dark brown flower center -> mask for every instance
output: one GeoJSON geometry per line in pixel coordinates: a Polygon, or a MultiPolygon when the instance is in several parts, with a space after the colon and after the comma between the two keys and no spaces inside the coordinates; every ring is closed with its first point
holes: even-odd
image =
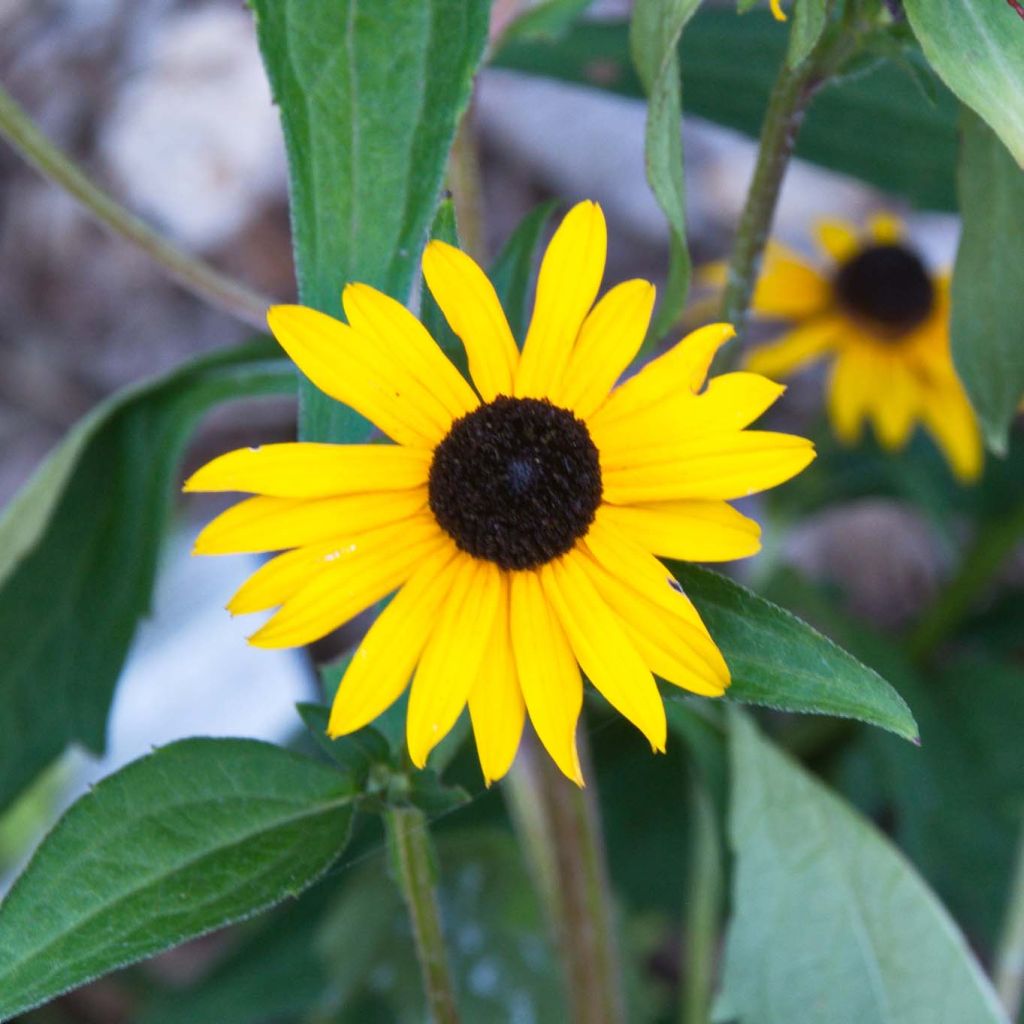
{"type": "Polygon", "coordinates": [[[438,522],[462,550],[475,557],[490,560],[506,570],[533,569],[565,553],[587,532],[602,498],[602,487],[598,452],[582,420],[546,400],[500,396],[457,420],[435,450],[429,476],[429,504],[438,522]]]}
{"type": "Polygon", "coordinates": [[[931,312],[934,300],[934,286],[923,263],[916,253],[902,245],[886,244],[864,248],[841,266],[834,279],[834,289],[840,303],[848,313],[880,329],[882,334],[897,338],[922,323],[931,312]]]}

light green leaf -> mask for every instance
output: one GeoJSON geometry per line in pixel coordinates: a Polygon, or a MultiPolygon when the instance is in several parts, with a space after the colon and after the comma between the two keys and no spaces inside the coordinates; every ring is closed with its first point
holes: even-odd
{"type": "MultiPolygon", "coordinates": [[[[1024,290],[1021,286],[1021,272],[1024,267],[1024,174],[993,132],[977,117],[965,110],[962,122],[962,138],[958,180],[963,227],[952,283],[951,331],[954,362],[981,421],[989,446],[1001,455],[1006,451],[1009,427],[1024,393],[1024,290]]],[[[1024,51],[1024,21],[1020,21],[1021,46],[1024,51]]]]}
{"type": "Polygon", "coordinates": [[[139,619],[148,611],[159,550],[182,448],[200,416],[216,404],[243,397],[294,392],[295,371],[268,341],[214,354],[122,392],[105,401],[72,430],[0,517],[0,734],[0,808],[6,804],[71,742],[79,742],[95,752],[103,751],[107,714],[116,681],[139,619]]]}
{"type": "MultiPolygon", "coordinates": [[[[899,66],[881,60],[822,88],[814,98],[801,129],[796,152],[801,157],[904,196],[920,207],[953,210],[957,209],[953,170],[956,148],[956,102],[917,54],[901,58],[917,70],[921,79],[936,81],[936,103],[923,98],[919,84],[899,66]]],[[[786,29],[766,14],[739,18],[730,10],[705,6],[686,27],[681,48],[682,89],[687,111],[757,138],[772,85],[788,48],[786,29]]],[[[494,61],[501,66],[588,85],[629,96],[644,96],[644,90],[630,60],[627,23],[583,23],[555,43],[512,44],[502,48],[494,61]]]]}
{"type": "Polygon", "coordinates": [[[502,37],[504,41],[540,39],[556,40],[567,31],[571,24],[589,7],[593,0],[541,0],[517,18],[505,31],[502,37]]]}
{"type": "Polygon", "coordinates": [[[828,11],[828,0],[797,0],[793,13],[786,59],[789,66],[794,69],[809,55],[821,36],[827,21],[828,11]]]}
{"type": "MultiPolygon", "coordinates": [[[[487,39],[489,4],[447,0],[252,0],[263,58],[280,111],[289,159],[293,243],[301,302],[338,317],[342,285],[355,280],[369,283],[405,302],[440,194],[445,164],[459,118],[468,103],[472,80],[487,39]]],[[[301,433],[307,440],[354,441],[369,430],[358,415],[303,382],[301,433]]]]}
{"type": "Polygon", "coordinates": [[[648,109],[645,133],[645,164],[649,184],[668,221],[670,232],[670,257],[667,281],[649,333],[656,338],[666,333],[676,321],[685,303],[691,272],[691,263],[686,241],[686,222],[682,135],[682,109],[678,43],[684,28],[699,6],[701,0],[636,0],[630,25],[630,51],[634,65],[648,98],[648,109]]]}
{"type": "Polygon", "coordinates": [[[724,656],[733,676],[727,695],[729,699],[787,711],[822,714],[859,719],[916,742],[918,734],[912,714],[900,695],[879,675],[798,618],[721,575],[689,565],[672,564],[673,574],[693,601],[724,656]]]}
{"type": "Polygon", "coordinates": [[[304,889],[332,863],[347,842],[354,792],[349,779],[331,768],[265,743],[246,740],[191,739],[169,745],[109,776],[72,807],[44,841],[0,907],[0,1018],[5,1019],[107,972],[254,913],[304,889]]]}
{"type": "Polygon", "coordinates": [[[1013,4],[1000,0],[905,0],[904,9],[927,59],[953,92],[988,123],[1020,165],[1024,166],[1024,104],[1020,101],[1024,90],[1024,20],[1013,4]]]}
{"type": "Polygon", "coordinates": [[[730,838],[736,857],[732,918],[726,946],[723,990],[714,1020],[764,1024],[1007,1024],[996,998],[954,923],[908,862],[874,827],[768,742],[746,716],[732,714],[733,799],[730,814],[730,838]]]}

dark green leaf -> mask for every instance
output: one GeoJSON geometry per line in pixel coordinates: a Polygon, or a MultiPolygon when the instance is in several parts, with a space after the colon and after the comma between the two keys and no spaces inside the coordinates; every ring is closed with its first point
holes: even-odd
{"type": "Polygon", "coordinates": [[[730,816],[730,839],[736,855],[733,909],[726,948],[723,991],[714,1019],[752,1024],[948,1024],[1007,1024],[995,995],[949,916],[902,855],[867,822],[763,738],[749,719],[737,712],[732,717],[733,800],[730,816]]]}
{"type": "Polygon", "coordinates": [[[783,710],[855,718],[883,728],[916,742],[918,734],[912,713],[898,693],[876,673],[796,617],[723,576],[694,566],[673,564],[672,571],[698,609],[711,634],[722,651],[732,673],[732,684],[727,692],[729,699],[783,710]]]}
{"type": "Polygon", "coordinates": [[[686,243],[685,191],[681,128],[682,110],[678,46],[682,31],[699,6],[700,0],[636,0],[630,25],[630,51],[634,65],[648,98],[648,109],[645,133],[645,165],[649,184],[668,221],[670,240],[670,260],[666,284],[650,330],[653,337],[664,335],[676,321],[685,303],[692,265],[686,243]]]}
{"type": "Polygon", "coordinates": [[[928,60],[952,91],[988,123],[1020,165],[1024,166],[1024,104],[1020,101],[1024,90],[1024,20],[1012,3],[989,0],[905,0],[904,9],[928,60]]]}
{"type": "Polygon", "coordinates": [[[369,726],[345,737],[331,739],[328,735],[329,708],[323,705],[303,703],[296,706],[304,723],[320,748],[346,772],[360,789],[364,789],[371,770],[377,765],[391,765],[391,748],[386,738],[374,728],[369,726]]]}
{"type": "MultiPolygon", "coordinates": [[[[958,181],[963,227],[953,278],[951,326],[954,361],[981,421],[990,448],[1005,454],[1009,427],[1024,393],[1024,290],[1021,286],[1021,269],[1024,265],[1024,173],[993,132],[977,117],[964,110],[958,181]]],[[[1024,21],[1020,21],[1021,48],[1024,53],[1024,21]]]]}
{"type": "Polygon", "coordinates": [[[241,397],[292,392],[295,386],[294,369],[284,360],[270,359],[278,350],[268,341],[216,354],[122,392],[103,403],[72,430],[0,517],[0,651],[0,807],[5,805],[70,742],[79,742],[95,752],[103,751],[107,714],[117,678],[139,619],[148,611],[160,544],[182,448],[200,416],[217,403],[241,397]]]}
{"type": "Polygon", "coordinates": [[[490,276],[507,316],[514,337],[521,347],[525,338],[529,312],[528,302],[534,269],[534,255],[539,241],[546,224],[557,204],[553,200],[539,205],[526,215],[503,247],[491,270],[490,276]]]}
{"type": "MultiPolygon", "coordinates": [[[[956,103],[946,89],[939,87],[934,105],[922,97],[920,87],[900,68],[890,63],[876,62],[858,74],[825,86],[813,100],[798,139],[796,155],[905,196],[921,207],[956,210],[953,168],[956,149],[956,103]]],[[[787,47],[785,29],[766,15],[737,18],[731,10],[706,7],[687,26],[681,49],[682,85],[686,111],[738,130],[755,139],[759,135],[768,97],[787,47]]],[[[558,42],[503,47],[496,60],[499,65],[606,89],[631,97],[645,94],[630,61],[626,23],[581,23],[558,42]]],[[[906,57],[927,80],[933,75],[922,60],[906,57]]]]}
{"type": "MultiPolygon", "coordinates": [[[[376,0],[371,4],[348,0],[252,0],[261,51],[281,115],[289,159],[294,252],[301,302],[335,316],[340,314],[340,292],[345,283],[358,279],[406,301],[439,196],[446,160],[459,118],[468,103],[472,80],[487,38],[489,5],[458,0],[376,0]]],[[[308,440],[354,441],[368,432],[364,420],[304,382],[301,433],[308,440]]]]}
{"type": "Polygon", "coordinates": [[[331,864],[348,840],[354,792],[349,778],[333,769],[268,744],[245,740],[191,739],[172,744],[104,779],[68,811],[34,856],[0,907],[0,1018],[6,1018],[109,971],[256,912],[304,889],[331,864]]]}

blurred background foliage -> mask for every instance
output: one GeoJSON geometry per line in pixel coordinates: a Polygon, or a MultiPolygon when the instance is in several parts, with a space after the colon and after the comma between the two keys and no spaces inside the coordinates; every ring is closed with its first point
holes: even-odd
{"type": "MultiPolygon", "coordinates": [[[[970,295],[968,333],[983,321],[993,342],[962,347],[958,361],[994,448],[979,486],[962,490],[923,434],[899,456],[833,442],[822,414],[820,372],[798,378],[772,425],[813,436],[820,454],[812,470],[749,509],[765,524],[765,553],[735,573],[760,596],[798,614],[893,684],[915,713],[922,747],[849,720],[765,713],[731,728],[686,700],[669,708],[674,742],[660,759],[596,699],[587,707],[595,780],[621,925],[631,1020],[673,1021],[693,963],[688,921],[703,840],[728,841],[735,929],[721,955],[722,1021],[937,1021],[929,995],[948,983],[950,1022],[1002,1019],[928,895],[898,855],[763,737],[767,736],[879,827],[936,892],[986,969],[997,969],[1022,820],[1024,454],[1013,415],[1023,384],[1018,248],[1024,216],[1020,168],[989,127],[960,113],[964,89],[920,0],[892,27],[866,36],[856,57],[813,98],[774,220],[777,236],[806,251],[813,217],[897,210],[934,266],[951,268],[965,211],[959,285],[970,295]],[[887,1013],[856,1001],[876,960],[898,995],[887,1013]],[[841,960],[849,933],[826,924],[864,913],[862,959],[841,960]],[[765,1007],[794,962],[815,980],[765,1007]],[[697,792],[711,793],[714,809],[702,819],[697,792]],[[756,796],[769,779],[782,797],[756,796]],[[804,875],[786,859],[799,847],[804,875]]],[[[293,777],[306,826],[290,839],[306,858],[267,876],[265,896],[222,916],[230,920],[291,894],[279,907],[123,970],[22,1016],[28,1022],[244,1024],[423,1020],[419,974],[381,823],[372,813],[341,822],[322,810],[348,798],[318,760],[316,709],[301,728],[292,705],[332,695],[302,655],[266,655],[240,663],[241,632],[219,605],[246,568],[187,564],[184,545],[217,500],[170,501],[184,469],[232,445],[293,437],[295,373],[245,326],[192,298],[120,240],[109,237],[6,147],[0,149],[0,503],[7,507],[0,547],[0,867],[8,884],[43,830],[86,785],[161,743],[196,734],[253,736],[292,748],[232,747],[236,774],[253,779],[249,824],[269,849],[287,850],[288,824],[258,806],[259,779],[293,777]],[[21,493],[34,468],[87,412],[52,462],[21,493]]],[[[659,77],[635,71],[626,2],[548,0],[516,20],[520,4],[498,0],[470,112],[482,223],[433,199],[488,25],[452,0],[416,5],[417,17],[396,19],[387,43],[402,75],[380,73],[380,37],[360,52],[364,89],[389,103],[357,105],[309,75],[351,30],[318,3],[308,33],[286,32],[296,4],[258,0],[259,39],[250,14],[227,0],[12,0],[0,5],[0,79],[44,130],[102,184],[185,248],[276,300],[295,298],[285,149],[260,58],[261,44],[277,99],[296,108],[311,91],[317,117],[290,123],[291,150],[315,155],[291,174],[301,299],[327,307],[350,274],[400,293],[414,284],[420,238],[461,236],[494,271],[515,323],[528,305],[531,259],[548,226],[549,200],[599,199],[610,219],[609,280],[645,275],[664,285],[675,240],[645,178],[645,102],[659,77]],[[370,138],[355,184],[329,143],[338,131],[370,138]],[[346,218],[357,207],[367,234],[312,231],[308,225],[346,218]],[[371,144],[386,129],[392,150],[371,144]]],[[[333,756],[360,791],[429,816],[436,840],[439,899],[466,1021],[566,1020],[555,949],[502,793],[484,789],[465,735],[452,737],[433,773],[394,777],[394,715],[333,756]]],[[[678,55],[687,245],[696,265],[725,256],[741,209],[769,93],[794,44],[762,5],[738,17],[734,5],[705,3],[685,25],[678,55]]],[[[146,763],[155,808],[168,778],[191,776],[218,801],[223,759],[171,746],[146,763]]],[[[112,916],[122,944],[93,974],[205,930],[184,920],[148,922],[163,938],[133,935],[112,916]]],[[[306,436],[357,436],[361,424],[302,392],[306,436]]],[[[231,836],[195,849],[222,873],[247,870],[231,836]]],[[[39,982],[0,959],[11,1006],[39,982]]],[[[1013,110],[982,111],[1008,144],[1018,136],[1013,110]]],[[[100,800],[78,804],[85,834],[111,810],[100,800]]],[[[88,931],[66,938],[65,962],[100,944],[88,931]]],[[[197,883],[170,872],[158,882],[187,901],[197,883]]],[[[730,590],[707,597],[722,617],[746,597],[730,590]]],[[[351,632],[312,652],[319,663],[343,650],[351,632]]],[[[436,311],[425,303],[424,318],[450,344],[436,311]]]]}

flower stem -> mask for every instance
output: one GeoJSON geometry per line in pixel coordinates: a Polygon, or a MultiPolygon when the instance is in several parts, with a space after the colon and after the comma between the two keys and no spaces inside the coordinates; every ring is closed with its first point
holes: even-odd
{"type": "MultiPolygon", "coordinates": [[[[569,1006],[569,1020],[578,1024],[624,1024],[626,1019],[613,909],[597,804],[593,790],[580,788],[564,777],[532,736],[526,735],[508,784],[510,809],[545,908],[563,966],[569,1006]]],[[[592,775],[585,731],[579,731],[579,758],[585,776],[592,775]]]]}
{"type": "Polygon", "coordinates": [[[763,252],[769,235],[783,180],[806,108],[813,94],[814,64],[809,57],[797,69],[791,69],[784,62],[773,87],[762,128],[754,172],[740,219],[730,258],[722,304],[722,319],[734,325],[739,335],[743,332],[763,252]]]}
{"type": "Polygon", "coordinates": [[[271,301],[217,271],[205,262],[182,251],[92,183],[72,161],[48,141],[8,93],[0,86],[0,133],[21,156],[49,180],[75,197],[97,221],[114,233],[134,243],[190,292],[243,322],[262,330],[266,329],[266,311],[271,301]]]}
{"type": "Polygon", "coordinates": [[[438,1024],[458,1024],[459,1018],[454,986],[444,944],[440,914],[435,891],[435,870],[426,819],[420,809],[409,807],[389,807],[385,816],[386,827],[398,882],[407,905],[431,1020],[438,1024]]]}
{"type": "Polygon", "coordinates": [[[979,595],[1024,535],[1024,502],[1012,512],[994,523],[980,523],[975,542],[962,561],[955,575],[920,621],[910,637],[908,647],[911,656],[918,661],[926,660],[959,625],[968,613],[979,595]]]}
{"type": "Polygon", "coordinates": [[[722,850],[713,802],[707,786],[696,776],[692,787],[694,812],[692,824],[693,836],[691,845],[685,914],[685,930],[681,977],[682,981],[682,998],[680,1008],[680,1024],[708,1024],[714,978],[723,882],[721,860],[722,850]]]}
{"type": "Polygon", "coordinates": [[[1007,912],[995,959],[994,978],[996,990],[1007,1012],[1008,1018],[1014,1022],[1018,1019],[1024,997],[1024,828],[1022,828],[1010,891],[1007,912]]]}
{"type": "Polygon", "coordinates": [[[455,208],[456,220],[461,243],[464,249],[479,262],[486,263],[482,185],[478,145],[474,124],[474,111],[472,103],[463,116],[455,136],[449,158],[447,177],[455,208]]]}

